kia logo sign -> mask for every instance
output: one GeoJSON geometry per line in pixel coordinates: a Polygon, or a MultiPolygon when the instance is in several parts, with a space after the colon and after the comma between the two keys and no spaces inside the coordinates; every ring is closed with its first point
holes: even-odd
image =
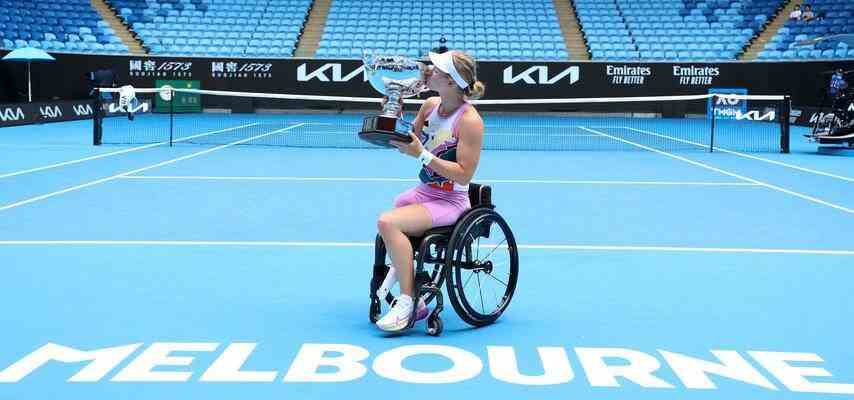
{"type": "Polygon", "coordinates": [[[551,85],[560,81],[568,76],[569,84],[573,84],[580,79],[580,68],[577,66],[572,66],[567,68],[553,76],[550,75],[549,67],[541,65],[539,66],[533,66],[515,75],[513,71],[513,65],[506,67],[503,71],[503,84],[514,84],[521,81],[527,84],[551,85]]]}
{"type": "Polygon", "coordinates": [[[23,111],[20,107],[16,107],[12,108],[6,108],[0,109],[0,118],[3,122],[12,121],[19,121],[25,118],[23,111]]]}
{"type": "Polygon", "coordinates": [[[90,104],[77,104],[72,107],[74,111],[77,116],[86,116],[94,114],[90,104]]]}
{"type": "Polygon", "coordinates": [[[43,119],[53,119],[60,118],[63,116],[62,112],[58,106],[52,106],[48,105],[44,106],[38,108],[43,119]]]}
{"type": "Polygon", "coordinates": [[[346,74],[343,74],[343,68],[341,64],[337,63],[328,63],[310,72],[308,70],[308,66],[305,64],[301,64],[297,69],[297,81],[304,82],[316,79],[322,82],[346,82],[361,74],[363,75],[363,81],[367,81],[367,77],[364,72],[364,65],[346,74]]]}
{"type": "Polygon", "coordinates": [[[776,119],[776,115],[774,111],[769,111],[762,115],[757,110],[753,110],[745,113],[738,111],[735,112],[735,119],[738,120],[764,121],[773,121],[776,119]]]}
{"type": "Polygon", "coordinates": [[[91,118],[94,114],[91,101],[52,101],[48,102],[29,103],[17,105],[10,105],[0,106],[0,126],[13,126],[27,124],[47,123],[87,119],[91,118]]]}
{"type": "Polygon", "coordinates": [[[116,113],[123,112],[136,113],[138,112],[147,113],[149,109],[148,103],[143,102],[132,108],[129,104],[127,107],[123,107],[117,104],[113,103],[109,104],[109,109],[108,107],[110,113],[116,113]]]}

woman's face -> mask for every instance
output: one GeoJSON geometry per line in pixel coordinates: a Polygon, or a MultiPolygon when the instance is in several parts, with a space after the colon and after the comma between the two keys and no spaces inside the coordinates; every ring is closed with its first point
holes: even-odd
{"type": "Polygon", "coordinates": [[[428,88],[435,91],[440,92],[445,91],[449,87],[449,83],[452,82],[450,75],[443,72],[433,66],[429,66],[425,72],[426,78],[426,83],[428,88]]]}

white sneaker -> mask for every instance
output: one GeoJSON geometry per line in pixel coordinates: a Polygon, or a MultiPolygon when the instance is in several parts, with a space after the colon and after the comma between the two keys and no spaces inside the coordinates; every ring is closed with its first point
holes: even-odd
{"type": "MultiPolygon", "coordinates": [[[[376,325],[382,330],[390,332],[397,332],[403,330],[408,326],[413,309],[413,302],[411,297],[406,295],[400,295],[393,303],[392,307],[385,316],[376,322],[376,325]]],[[[423,299],[419,299],[418,308],[418,312],[416,316],[416,320],[420,320],[426,317],[428,313],[427,307],[423,299]]]]}

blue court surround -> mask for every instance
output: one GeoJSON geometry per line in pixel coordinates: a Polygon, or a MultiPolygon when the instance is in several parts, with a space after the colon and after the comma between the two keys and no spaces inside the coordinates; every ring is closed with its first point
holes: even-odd
{"type": "MultiPolygon", "coordinates": [[[[448,307],[444,313],[445,333],[439,338],[427,337],[421,323],[407,335],[388,338],[368,323],[368,292],[376,216],[391,205],[394,196],[415,183],[418,161],[385,150],[229,147],[193,156],[214,146],[155,147],[17,175],[18,171],[124,150],[131,146],[91,146],[90,125],[83,121],[0,129],[0,298],[3,304],[0,354],[0,399],[47,398],[79,399],[160,398],[250,399],[430,396],[446,398],[639,399],[827,399],[828,393],[797,392],[749,352],[813,353],[824,361],[790,361],[790,366],[825,368],[833,377],[809,376],[811,383],[854,383],[854,355],[850,343],[854,249],[854,152],[818,150],[793,127],[793,154],[661,153],[646,151],[484,151],[475,180],[492,184],[498,211],[508,220],[521,246],[519,287],[507,313],[493,326],[472,330],[448,307]],[[479,374],[462,382],[415,386],[381,376],[372,364],[382,353],[411,345],[441,345],[472,352],[483,364],[479,374]],[[302,346],[308,344],[347,344],[368,350],[365,374],[347,382],[309,383],[282,382],[302,346]],[[2,382],[8,368],[50,342],[83,351],[142,344],[94,383],[67,382],[88,363],[49,362],[15,382],[2,382]],[[574,378],[563,384],[532,386],[502,382],[491,371],[486,346],[510,346],[515,350],[521,374],[543,374],[537,347],[564,347],[574,378]],[[622,349],[647,355],[661,365],[651,374],[673,388],[650,388],[621,376],[613,388],[591,381],[592,363],[578,355],[586,349],[622,349]],[[777,390],[708,373],[714,389],[691,388],[662,353],[670,352],[718,363],[712,350],[732,350],[777,390]],[[217,343],[216,350],[175,352],[172,357],[193,357],[189,365],[157,366],[155,372],[191,372],[186,382],[111,382],[156,343],[217,343]],[[276,371],[274,382],[200,382],[200,378],[230,343],[257,344],[243,371],[276,371]]],[[[453,364],[437,354],[407,358],[403,366],[414,371],[441,372],[453,364]]],[[[605,357],[608,366],[625,366],[629,360],[605,357]]],[[[319,373],[335,374],[337,368],[321,367],[319,373]]],[[[827,387],[854,391],[850,386],[827,387]]]]}

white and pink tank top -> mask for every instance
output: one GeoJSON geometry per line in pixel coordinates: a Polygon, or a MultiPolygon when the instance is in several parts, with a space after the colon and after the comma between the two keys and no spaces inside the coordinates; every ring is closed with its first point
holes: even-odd
{"type": "MultiPolygon", "coordinates": [[[[461,117],[469,106],[469,102],[465,102],[455,111],[451,115],[443,117],[439,114],[440,104],[431,110],[422,130],[421,140],[426,150],[430,151],[435,157],[453,162],[457,161],[456,152],[459,134],[457,125],[461,117]]],[[[436,173],[428,166],[423,166],[419,174],[420,181],[436,189],[448,191],[468,191],[468,185],[461,185],[436,173]]]]}

